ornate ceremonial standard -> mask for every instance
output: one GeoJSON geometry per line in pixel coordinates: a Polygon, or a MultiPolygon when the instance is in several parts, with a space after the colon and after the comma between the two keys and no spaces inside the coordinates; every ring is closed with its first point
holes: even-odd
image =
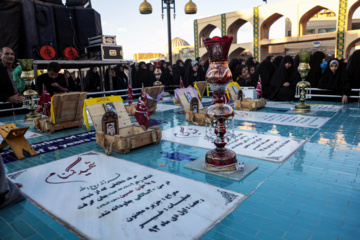
{"type": "Polygon", "coordinates": [[[18,59],[22,69],[21,78],[26,83],[27,89],[23,94],[25,98],[23,104],[23,106],[29,109],[31,111],[25,116],[25,121],[31,121],[34,119],[39,118],[42,116],[41,115],[35,112],[38,102],[38,93],[34,90],[31,89],[31,85],[34,79],[34,74],[32,70],[33,63],[33,59],[18,59]]]}
{"type": "Polygon", "coordinates": [[[311,98],[311,94],[310,90],[311,86],[309,82],[305,81],[307,75],[310,70],[309,59],[310,61],[311,52],[299,52],[298,54],[300,58],[300,63],[298,69],[302,79],[302,81],[298,82],[296,88],[296,92],[295,96],[296,98],[300,98],[300,103],[296,105],[294,111],[302,113],[306,112],[310,112],[310,106],[305,103],[306,99],[310,99],[311,98]]]}
{"type": "Polygon", "coordinates": [[[216,148],[207,152],[205,156],[205,166],[208,170],[215,171],[232,171],[236,170],[237,161],[235,152],[224,147],[234,136],[234,133],[232,134],[227,133],[226,129],[229,125],[229,118],[234,116],[234,112],[231,106],[224,104],[224,96],[227,85],[232,79],[232,74],[228,66],[227,57],[229,49],[233,39],[232,37],[225,36],[220,38],[220,37],[207,38],[203,40],[210,57],[210,65],[206,74],[206,80],[213,92],[213,101],[215,104],[210,106],[207,110],[206,115],[208,119],[208,125],[210,128],[206,135],[208,139],[214,140],[216,148]],[[212,133],[211,125],[214,127],[215,137],[212,133]]]}

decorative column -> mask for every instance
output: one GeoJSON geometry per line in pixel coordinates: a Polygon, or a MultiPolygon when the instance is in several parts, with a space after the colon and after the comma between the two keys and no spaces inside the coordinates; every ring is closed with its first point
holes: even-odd
{"type": "Polygon", "coordinates": [[[221,14],[221,36],[225,36],[226,34],[226,14],[221,14]]]}
{"type": "Polygon", "coordinates": [[[347,4],[347,0],[339,0],[339,10],[338,15],[337,34],[337,38],[336,53],[336,57],[339,59],[343,58],[345,49],[344,48],[344,43],[346,24],[346,20],[347,4]]]}
{"type": "Polygon", "coordinates": [[[198,21],[196,20],[194,20],[194,40],[195,54],[195,58],[199,57],[199,47],[198,32],[198,21]]]}
{"type": "Polygon", "coordinates": [[[254,53],[254,59],[255,57],[256,61],[259,61],[259,7],[254,7],[253,16],[253,28],[254,30],[253,35],[254,53]]]}

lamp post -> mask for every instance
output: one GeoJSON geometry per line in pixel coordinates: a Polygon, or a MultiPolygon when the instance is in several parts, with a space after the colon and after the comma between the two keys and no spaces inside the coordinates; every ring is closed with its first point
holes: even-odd
{"type": "MultiPolygon", "coordinates": [[[[164,9],[166,9],[167,13],[168,36],[168,51],[169,61],[172,66],[172,54],[171,33],[171,23],[170,10],[173,9],[174,17],[175,20],[175,0],[161,0],[162,10],[162,19],[164,16],[164,9]]],[[[139,10],[141,14],[151,14],[152,12],[152,8],[151,4],[146,1],[148,0],[144,0],[144,2],[140,5],[139,10]]],[[[197,11],[197,6],[191,1],[193,0],[189,0],[189,1],[185,6],[185,14],[195,14],[197,11]]]]}

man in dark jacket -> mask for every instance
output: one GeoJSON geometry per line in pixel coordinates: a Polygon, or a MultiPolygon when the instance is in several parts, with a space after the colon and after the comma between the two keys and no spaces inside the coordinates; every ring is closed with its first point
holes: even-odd
{"type": "Polygon", "coordinates": [[[47,90],[51,96],[58,93],[63,93],[68,92],[68,87],[66,83],[66,80],[63,74],[58,74],[61,69],[60,65],[56,62],[50,62],[47,69],[47,73],[40,75],[37,79],[37,83],[36,81],[37,89],[40,96],[43,90],[43,85],[47,90]]]}
{"type": "Polygon", "coordinates": [[[13,79],[13,69],[15,58],[14,52],[12,49],[7,47],[4,47],[0,49],[0,56],[1,60],[0,65],[0,102],[11,102],[17,104],[19,104],[23,102],[23,98],[20,94],[19,90],[17,89],[15,81],[13,79]]]}

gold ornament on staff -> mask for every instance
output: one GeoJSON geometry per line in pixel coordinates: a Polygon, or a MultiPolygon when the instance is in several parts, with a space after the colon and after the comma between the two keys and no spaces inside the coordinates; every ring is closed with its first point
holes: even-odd
{"type": "Polygon", "coordinates": [[[25,121],[33,121],[33,119],[39,118],[42,116],[41,115],[35,112],[38,102],[38,93],[34,90],[31,89],[31,85],[34,79],[34,74],[32,70],[33,63],[33,59],[18,59],[19,62],[22,68],[22,72],[20,78],[26,83],[27,89],[23,94],[24,97],[23,106],[27,108],[31,111],[25,116],[25,121]]]}
{"type": "Polygon", "coordinates": [[[311,97],[311,85],[309,82],[305,81],[307,75],[310,70],[309,59],[310,61],[311,52],[299,52],[298,54],[300,58],[300,63],[298,69],[299,72],[301,76],[301,81],[297,83],[296,88],[295,98],[300,98],[300,103],[295,105],[295,109],[293,109],[293,111],[301,113],[310,112],[310,106],[305,103],[306,99],[310,99],[311,97]]]}

